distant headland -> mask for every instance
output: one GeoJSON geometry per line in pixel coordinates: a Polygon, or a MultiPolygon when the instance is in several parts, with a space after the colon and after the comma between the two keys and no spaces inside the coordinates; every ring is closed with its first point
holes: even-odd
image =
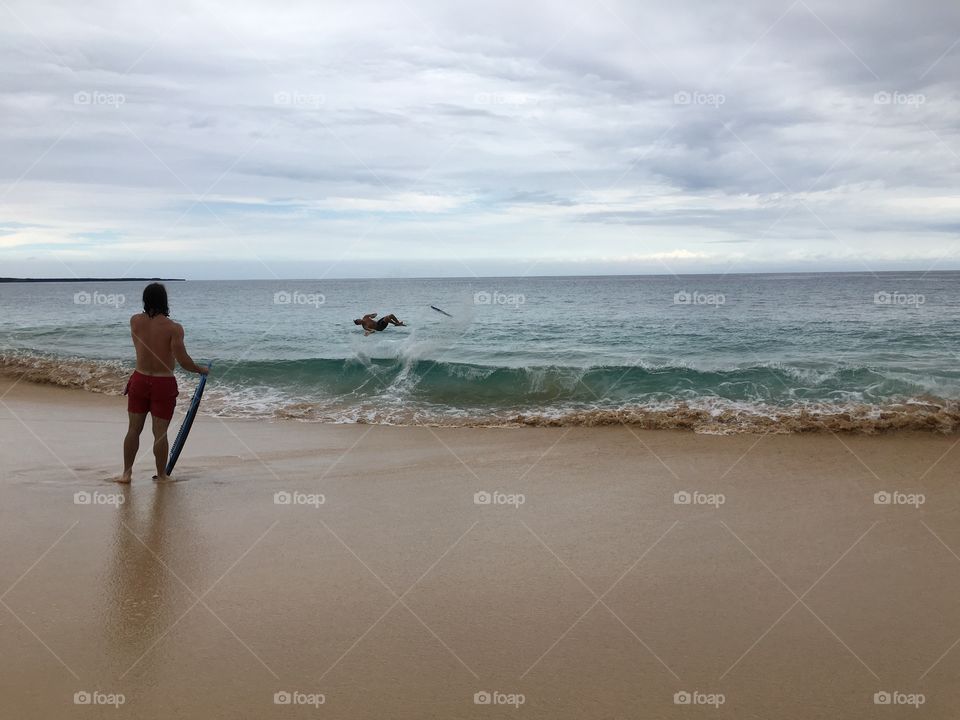
{"type": "Polygon", "coordinates": [[[0,277],[0,283],[32,283],[43,282],[54,283],[58,282],[63,283],[68,282],[72,283],[81,282],[184,282],[185,278],[145,278],[131,277],[115,278],[93,277],[57,278],[16,278],[0,277]]]}

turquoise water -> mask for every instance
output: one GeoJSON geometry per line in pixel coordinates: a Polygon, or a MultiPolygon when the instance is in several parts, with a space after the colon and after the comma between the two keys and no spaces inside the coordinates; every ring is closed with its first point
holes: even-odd
{"type": "MultiPolygon", "coordinates": [[[[903,404],[949,409],[960,397],[960,272],[913,273],[389,280],[205,281],[169,283],[171,316],[185,326],[189,351],[196,360],[215,362],[206,413],[366,422],[501,422],[511,419],[532,422],[595,422],[625,412],[669,418],[695,409],[715,418],[725,415],[776,417],[854,411],[867,418],[903,404]],[[351,321],[366,312],[394,313],[410,325],[365,337],[351,321]],[[446,310],[453,318],[432,310],[431,304],[446,310]]],[[[112,392],[133,361],[127,319],[138,310],[142,283],[0,284],[3,361],[12,368],[33,367],[33,376],[112,392]]]]}

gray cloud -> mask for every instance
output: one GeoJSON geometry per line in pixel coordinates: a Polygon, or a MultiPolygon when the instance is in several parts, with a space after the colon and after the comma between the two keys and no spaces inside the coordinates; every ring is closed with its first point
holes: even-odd
{"type": "Polygon", "coordinates": [[[293,2],[282,9],[249,0],[126,7],[96,0],[80,9],[65,1],[39,5],[20,0],[1,7],[0,148],[0,252],[12,267],[48,252],[76,266],[173,246],[200,268],[208,254],[232,252],[239,231],[266,264],[383,252],[442,262],[469,254],[531,258],[578,258],[586,246],[599,258],[687,252],[705,263],[784,263],[787,243],[796,262],[855,255],[886,261],[946,258],[947,266],[960,266],[955,241],[960,222],[960,205],[952,200],[960,177],[959,6],[950,2],[908,3],[898,0],[767,2],[574,4],[497,2],[476,6],[425,0],[397,4],[361,2],[329,7],[293,2]],[[119,237],[143,250],[125,250],[71,238],[119,237]],[[210,211],[183,212],[203,194],[210,211]]]}

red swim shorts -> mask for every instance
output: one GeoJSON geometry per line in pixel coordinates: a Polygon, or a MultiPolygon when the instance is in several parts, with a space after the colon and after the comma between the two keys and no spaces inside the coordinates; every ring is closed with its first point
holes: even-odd
{"type": "Polygon", "coordinates": [[[150,376],[134,371],[127,383],[125,393],[128,397],[128,412],[138,414],[150,412],[155,418],[169,420],[173,417],[178,391],[176,379],[172,376],[150,376]]]}

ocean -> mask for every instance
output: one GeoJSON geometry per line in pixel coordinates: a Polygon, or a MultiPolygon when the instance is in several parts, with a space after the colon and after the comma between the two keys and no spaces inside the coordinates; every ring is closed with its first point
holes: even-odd
{"type": "MultiPolygon", "coordinates": [[[[931,272],[446,279],[192,281],[168,283],[172,318],[185,325],[187,349],[195,360],[215,364],[201,412],[224,417],[289,418],[306,421],[449,425],[599,425],[623,422],[642,427],[687,429],[705,433],[837,431],[871,432],[900,429],[952,432],[960,427],[960,272],[931,272]],[[365,337],[352,320],[368,312],[393,313],[410,325],[365,337]]],[[[0,370],[29,379],[119,395],[134,364],[127,319],[139,309],[143,283],[114,282],[0,283],[0,370]]],[[[182,401],[191,393],[196,377],[180,374],[182,401]]]]}

